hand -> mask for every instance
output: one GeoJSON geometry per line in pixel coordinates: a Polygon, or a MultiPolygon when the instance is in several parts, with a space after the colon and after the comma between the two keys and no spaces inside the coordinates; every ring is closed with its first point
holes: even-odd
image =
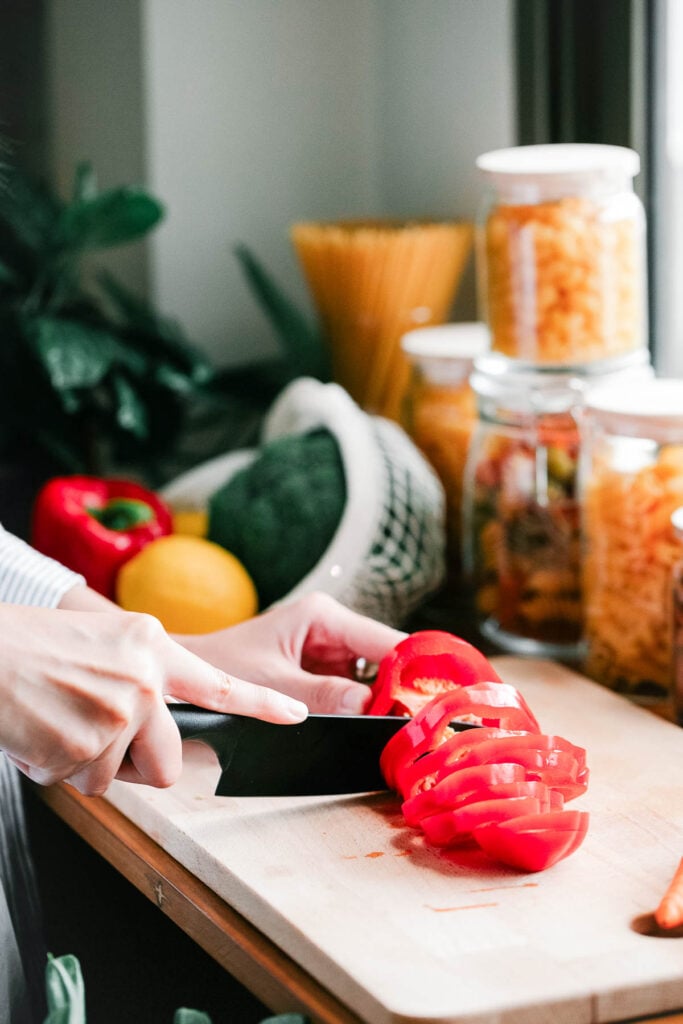
{"type": "Polygon", "coordinates": [[[368,686],[352,681],[354,662],[360,655],[370,661],[380,661],[406,634],[350,610],[326,594],[315,593],[290,604],[276,606],[257,617],[225,630],[203,635],[179,637],[179,641],[206,660],[223,669],[279,690],[305,702],[312,712],[362,714],[371,699],[368,686]]]}
{"type": "Polygon", "coordinates": [[[29,778],[43,785],[66,779],[84,794],[103,794],[114,777],[161,787],[173,784],[181,770],[181,741],[164,699],[166,694],[219,711],[239,713],[285,724],[302,720],[308,711],[304,705],[268,688],[235,678],[208,664],[172,640],[153,617],[114,610],[66,611],[66,601],[60,610],[0,604],[0,747],[29,778]]]}

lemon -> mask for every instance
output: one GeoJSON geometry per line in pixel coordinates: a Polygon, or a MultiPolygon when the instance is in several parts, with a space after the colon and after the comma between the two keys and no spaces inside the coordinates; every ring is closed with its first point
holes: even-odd
{"type": "Polygon", "coordinates": [[[210,632],[230,626],[249,618],[257,612],[258,600],[255,585],[244,567],[236,557],[220,546],[203,538],[173,534],[152,541],[121,567],[116,579],[116,595],[118,603],[126,610],[147,613],[157,617],[169,632],[191,634],[210,632]]]}

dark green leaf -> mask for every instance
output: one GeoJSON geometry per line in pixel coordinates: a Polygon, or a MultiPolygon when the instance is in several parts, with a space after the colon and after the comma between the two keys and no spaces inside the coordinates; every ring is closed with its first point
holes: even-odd
{"type": "Polygon", "coordinates": [[[164,211],[161,204],[141,188],[123,187],[105,191],[90,199],[81,200],[71,204],[63,212],[60,225],[61,237],[66,247],[79,250],[98,249],[130,242],[143,236],[162,219],[164,211]]]}
{"type": "Polygon", "coordinates": [[[49,956],[46,968],[46,990],[48,1013],[45,1024],[86,1024],[84,986],[79,961],[72,954],[56,958],[49,956]]]}
{"type": "Polygon", "coordinates": [[[200,1011],[184,1008],[180,1008],[175,1012],[174,1019],[174,1024],[211,1024],[211,1020],[208,1015],[200,1011]]]}
{"type": "Polygon", "coordinates": [[[273,326],[285,351],[292,370],[291,377],[309,375],[326,381],[330,379],[329,355],[320,331],[312,326],[308,320],[285,294],[245,245],[241,244],[235,248],[235,253],[247,280],[263,310],[273,326]]]}
{"type": "Polygon", "coordinates": [[[98,192],[96,176],[91,164],[87,161],[83,161],[77,165],[74,177],[73,192],[73,201],[77,202],[94,199],[98,192]]]}
{"type": "Polygon", "coordinates": [[[113,383],[116,402],[116,420],[121,429],[140,438],[146,438],[148,434],[148,420],[145,406],[130,383],[122,375],[116,374],[113,378],[113,383]]]}
{"type": "Polygon", "coordinates": [[[90,388],[100,383],[111,369],[116,359],[119,348],[115,338],[107,332],[83,323],[46,316],[39,316],[26,320],[26,332],[43,367],[53,387],[60,393],[75,388],[90,388]]]}
{"type": "Polygon", "coordinates": [[[9,228],[20,243],[35,252],[43,251],[50,247],[55,239],[58,222],[63,205],[41,185],[34,183],[16,169],[7,175],[3,174],[2,186],[0,190],[0,220],[9,228]]]}
{"type": "Polygon", "coordinates": [[[147,303],[124,287],[107,273],[99,275],[99,281],[107,296],[138,344],[155,357],[170,360],[188,373],[193,384],[201,386],[212,379],[214,371],[208,359],[185,337],[181,328],[173,319],[160,315],[147,303]]]}
{"type": "Polygon", "coordinates": [[[0,260],[0,286],[9,286],[16,289],[20,283],[20,279],[17,273],[6,263],[0,260]]]}

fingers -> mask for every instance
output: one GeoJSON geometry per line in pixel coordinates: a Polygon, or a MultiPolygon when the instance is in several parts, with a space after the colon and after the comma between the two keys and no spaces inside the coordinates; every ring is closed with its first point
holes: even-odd
{"type": "Polygon", "coordinates": [[[169,641],[173,649],[172,668],[167,677],[165,693],[212,710],[254,717],[278,724],[292,724],[304,720],[308,713],[307,705],[293,697],[265,686],[257,685],[227,674],[211,665],[173,641],[169,641]]]}
{"type": "Polygon", "coordinates": [[[282,678],[280,685],[290,696],[305,701],[311,713],[324,714],[364,714],[371,700],[371,693],[368,686],[341,677],[304,672],[300,670],[296,675],[290,672],[287,678],[282,678]]]}

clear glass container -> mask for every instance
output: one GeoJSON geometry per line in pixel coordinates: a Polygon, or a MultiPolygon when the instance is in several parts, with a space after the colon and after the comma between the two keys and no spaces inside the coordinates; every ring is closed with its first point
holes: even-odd
{"type": "Polygon", "coordinates": [[[594,368],[592,373],[579,373],[574,366],[563,370],[521,367],[519,363],[494,354],[477,361],[470,381],[478,401],[479,423],[472,438],[466,470],[463,509],[463,557],[465,573],[481,633],[502,649],[522,654],[578,660],[583,632],[583,604],[581,584],[581,521],[577,473],[581,439],[578,419],[587,393],[598,382],[613,376],[626,381],[631,375],[646,378],[652,373],[646,356],[640,353],[594,368]]]}
{"type": "Polygon", "coordinates": [[[477,420],[476,400],[469,381],[475,359],[489,349],[489,332],[483,323],[471,322],[429,327],[408,332],[402,339],[402,348],[411,366],[411,377],[403,404],[402,425],[431,464],[442,482],[446,497],[448,556],[449,576],[456,581],[461,572],[462,496],[464,471],[471,437],[477,420]]]}
{"type": "Polygon", "coordinates": [[[678,724],[683,726],[683,505],[672,512],[670,521],[673,533],[678,549],[678,554],[672,568],[671,585],[672,656],[671,689],[673,714],[678,724]]]}
{"type": "Polygon", "coordinates": [[[580,474],[584,530],[583,578],[587,675],[641,703],[655,703],[669,699],[672,663],[671,579],[673,566],[680,557],[680,545],[671,522],[671,515],[683,502],[683,380],[658,379],[625,386],[605,385],[587,396],[583,417],[583,439],[580,474]]]}
{"type": "Polygon", "coordinates": [[[477,271],[480,307],[491,331],[493,350],[523,361],[553,365],[583,364],[616,357],[647,346],[646,305],[646,228],[643,207],[633,189],[633,180],[640,168],[636,152],[622,147],[580,144],[558,144],[520,147],[490,152],[479,157],[476,164],[489,187],[477,225],[477,271]]]}

